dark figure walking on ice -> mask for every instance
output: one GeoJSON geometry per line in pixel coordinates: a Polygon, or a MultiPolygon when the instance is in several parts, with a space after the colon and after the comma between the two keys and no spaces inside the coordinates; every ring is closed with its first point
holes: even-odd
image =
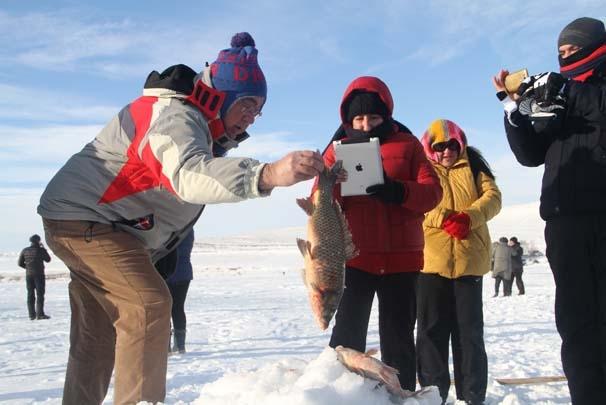
{"type": "Polygon", "coordinates": [[[511,281],[513,285],[514,280],[518,290],[519,295],[525,295],[525,288],[522,277],[523,271],[523,249],[516,236],[509,238],[509,245],[511,249],[512,277],[511,281]]]}
{"type": "Polygon", "coordinates": [[[18,265],[26,270],[27,302],[30,320],[39,319],[49,319],[50,317],[44,313],[44,307],[45,283],[44,262],[50,262],[50,257],[47,251],[43,246],[39,235],[34,234],[30,238],[30,246],[23,249],[19,257],[18,265]]]}

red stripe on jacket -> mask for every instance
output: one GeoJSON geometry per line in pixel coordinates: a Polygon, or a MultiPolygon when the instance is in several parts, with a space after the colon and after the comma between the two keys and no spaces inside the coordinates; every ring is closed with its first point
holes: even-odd
{"type": "Polygon", "coordinates": [[[126,153],[128,160],[108,187],[99,201],[100,204],[113,202],[136,193],[161,186],[165,187],[169,192],[176,194],[168,178],[162,174],[162,164],[153,154],[147,139],[139,157],[139,149],[149,129],[154,105],[157,101],[158,97],[143,96],[131,103],[127,108],[135,128],[135,133],[132,141],[126,153]]]}

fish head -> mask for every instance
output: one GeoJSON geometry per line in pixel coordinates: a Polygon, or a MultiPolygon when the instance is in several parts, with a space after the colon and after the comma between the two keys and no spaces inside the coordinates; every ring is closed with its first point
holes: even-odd
{"type": "Polygon", "coordinates": [[[310,292],[310,300],[314,317],[319,326],[322,330],[326,330],[338,307],[343,293],[342,289],[333,290],[329,289],[312,288],[310,292]]]}
{"type": "Polygon", "coordinates": [[[343,352],[343,346],[340,346],[340,345],[335,348],[337,359],[340,362],[345,365],[345,355],[343,352]]]}
{"type": "Polygon", "coordinates": [[[352,355],[353,349],[347,348],[340,345],[338,345],[335,349],[337,355],[337,359],[342,363],[345,365],[349,365],[350,363],[350,359],[352,355]]]}
{"type": "Polygon", "coordinates": [[[363,362],[364,354],[353,349],[344,347],[340,345],[335,348],[337,356],[337,360],[341,362],[346,368],[353,372],[360,373],[362,369],[360,368],[363,362]]]}

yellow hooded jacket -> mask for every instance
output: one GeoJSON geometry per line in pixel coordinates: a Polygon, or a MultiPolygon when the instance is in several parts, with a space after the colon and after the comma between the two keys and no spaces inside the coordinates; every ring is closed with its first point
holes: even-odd
{"type": "Polygon", "coordinates": [[[481,276],[490,271],[491,240],[487,226],[487,222],[499,213],[501,206],[501,194],[494,180],[483,172],[479,172],[475,180],[469,165],[466,147],[461,156],[452,167],[447,168],[436,162],[431,161],[439,177],[443,191],[443,198],[438,206],[426,214],[423,225],[425,238],[424,258],[426,262],[422,273],[433,273],[451,279],[470,275],[481,276]],[[470,232],[465,240],[457,240],[442,229],[442,224],[445,218],[453,212],[464,212],[470,216],[470,232]]]}

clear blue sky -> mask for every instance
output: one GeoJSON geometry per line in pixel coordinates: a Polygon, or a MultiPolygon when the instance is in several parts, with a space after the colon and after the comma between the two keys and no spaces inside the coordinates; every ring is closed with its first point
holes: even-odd
{"type": "MultiPolygon", "coordinates": [[[[351,80],[360,75],[377,75],[390,86],[395,102],[394,116],[420,137],[433,118],[449,118],[465,129],[470,143],[482,150],[495,170],[506,206],[538,200],[542,169],[524,169],[516,163],[507,145],[502,124],[502,112],[489,79],[503,66],[513,70],[526,66],[532,74],[557,69],[556,39],[561,28],[573,19],[584,15],[604,19],[604,1],[520,1],[516,0],[416,1],[262,1],[247,2],[163,1],[105,1],[94,4],[62,0],[4,0],[0,5],[0,211],[5,219],[0,224],[0,251],[14,251],[27,244],[29,234],[43,232],[35,207],[44,186],[70,155],[80,150],[123,105],[140,95],[143,82],[150,70],[161,70],[173,64],[184,63],[199,71],[206,61],[213,62],[219,50],[227,47],[234,32],[249,31],[256,40],[260,63],[268,81],[268,99],[261,119],[250,129],[252,137],[236,152],[269,162],[294,149],[322,149],[339,123],[338,108],[344,89],[351,80]]],[[[305,217],[294,202],[294,197],[308,194],[309,183],[277,192],[270,198],[238,204],[209,207],[197,226],[199,236],[244,233],[262,229],[304,225],[305,217]]]]}

